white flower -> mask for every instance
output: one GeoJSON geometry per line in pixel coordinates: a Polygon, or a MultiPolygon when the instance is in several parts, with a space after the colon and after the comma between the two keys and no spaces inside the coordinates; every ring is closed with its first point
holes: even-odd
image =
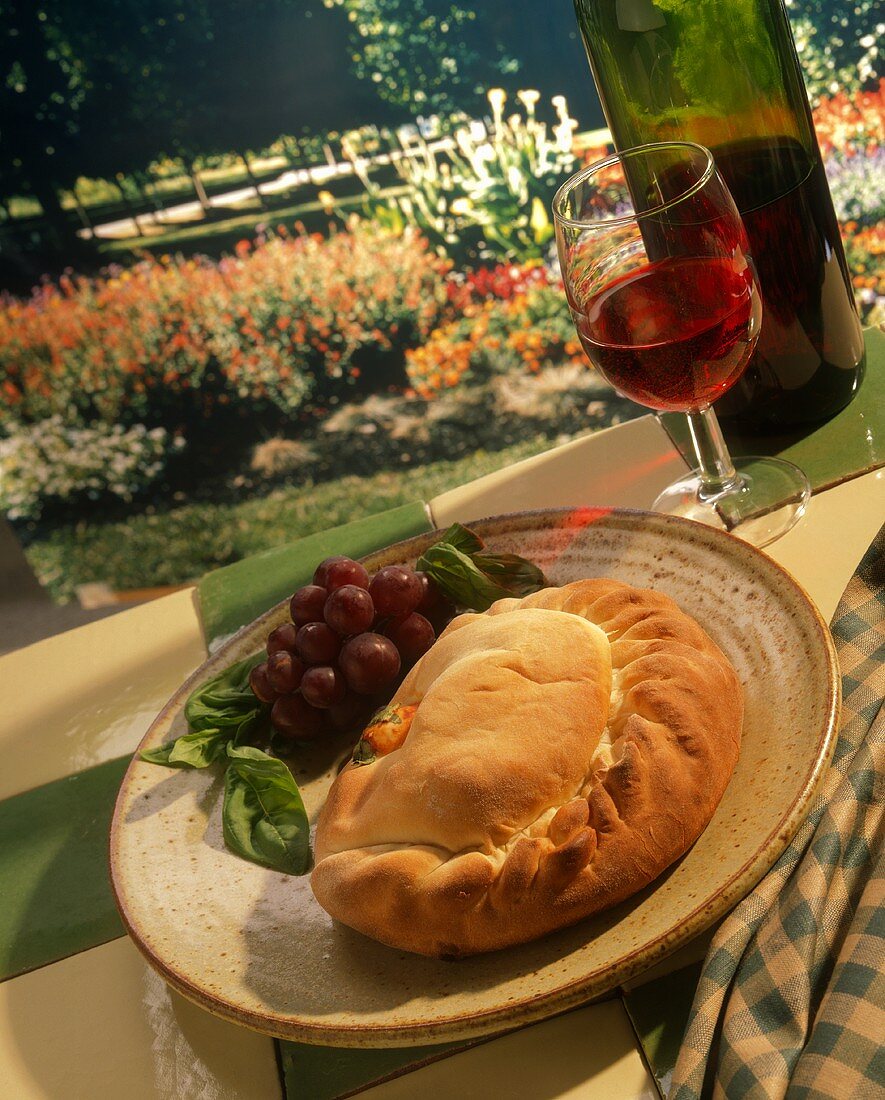
{"type": "Polygon", "coordinates": [[[55,415],[36,424],[18,428],[0,442],[0,507],[13,519],[37,518],[48,501],[67,502],[85,495],[93,499],[107,492],[128,500],[145,488],[162,472],[169,452],[182,449],[183,441],[160,428],[149,430],[142,425],[126,428],[121,425],[89,427],[65,424],[61,416],[55,415]]]}
{"type": "Polygon", "coordinates": [[[562,152],[571,152],[573,141],[573,133],[578,127],[577,121],[566,117],[562,119],[559,125],[553,127],[553,133],[555,140],[557,149],[562,152]]]}
{"type": "Polygon", "coordinates": [[[525,89],[517,92],[517,97],[524,105],[528,114],[533,117],[535,111],[535,107],[540,97],[540,92],[533,89],[525,89]]]}
{"type": "Polygon", "coordinates": [[[507,180],[510,191],[516,194],[520,193],[523,188],[523,176],[519,168],[512,164],[507,170],[507,180]]]}
{"type": "Polygon", "coordinates": [[[503,108],[507,98],[506,93],[503,88],[493,88],[488,91],[487,96],[497,123],[502,116],[503,108]]]}

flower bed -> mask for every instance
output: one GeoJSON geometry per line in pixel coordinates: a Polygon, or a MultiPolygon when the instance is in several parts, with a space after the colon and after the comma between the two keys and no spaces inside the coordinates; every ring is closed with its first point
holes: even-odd
{"type": "Polygon", "coordinates": [[[463,383],[476,383],[516,370],[537,373],[542,367],[570,363],[586,365],[561,285],[540,267],[500,268],[481,273],[454,291],[454,298],[460,297],[458,317],[433,331],[424,345],[406,353],[406,369],[414,392],[427,399],[463,383]]]}
{"type": "Polygon", "coordinates": [[[291,416],[308,401],[321,403],[344,393],[361,378],[369,389],[380,383],[371,374],[398,366],[401,384],[405,349],[421,343],[451,308],[447,294],[448,262],[430,253],[426,243],[411,232],[396,237],[363,223],[327,239],[279,230],[254,242],[241,242],[234,256],[220,260],[144,259],[129,270],[115,270],[95,279],[64,277],[58,285],[41,286],[27,302],[8,299],[0,305],[0,436],[3,479],[0,506],[13,518],[36,518],[46,507],[132,496],[157,478],[171,452],[149,428],[178,436],[217,431],[219,405],[234,407],[248,433],[268,408],[291,416]]]}
{"type": "Polygon", "coordinates": [[[17,429],[12,435],[0,440],[0,508],[13,520],[39,518],[47,506],[70,506],[111,497],[127,501],[145,490],[160,476],[170,455],[182,447],[183,442],[159,427],[150,430],[141,425],[88,428],[67,426],[59,416],[53,415],[37,424],[17,429]]]}
{"type": "MultiPolygon", "coordinates": [[[[145,259],[131,268],[94,279],[64,277],[58,286],[44,285],[27,301],[7,300],[0,309],[0,387],[4,396],[0,424],[5,430],[58,415],[67,423],[178,424],[185,404],[215,376],[216,401],[271,402],[287,414],[298,410],[308,398],[328,394],[331,384],[345,385],[371,366],[373,352],[399,351],[424,340],[446,307],[445,275],[449,264],[430,253],[424,241],[409,233],[398,238],[365,224],[326,239],[286,231],[238,246],[236,255],[212,264],[209,260],[145,259]]],[[[212,416],[213,394],[198,406],[203,415],[212,416]]]]}
{"type": "Polygon", "coordinates": [[[882,79],[875,90],[842,91],[830,97],[822,99],[814,109],[814,125],[820,145],[825,157],[834,152],[852,153],[873,152],[885,143],[885,79],[882,79]]]}
{"type": "Polygon", "coordinates": [[[4,397],[0,419],[5,430],[57,416],[69,424],[130,423],[161,418],[161,412],[178,403],[184,390],[200,388],[211,356],[196,315],[209,285],[218,277],[213,266],[192,261],[172,262],[144,261],[131,270],[116,270],[97,280],[64,276],[58,286],[44,285],[27,301],[8,300],[0,311],[0,385],[4,397]]]}
{"type": "Polygon", "coordinates": [[[296,412],[307,399],[321,401],[359,379],[383,353],[398,353],[425,340],[446,307],[445,276],[450,264],[431,253],[422,237],[410,232],[398,238],[360,222],[352,230],[324,239],[318,235],[290,238],[284,230],[253,248],[246,240],[238,246],[236,257],[223,259],[217,266],[221,284],[203,305],[201,316],[209,347],[241,401],[265,398],[286,413],[296,412]]]}
{"type": "Polygon", "coordinates": [[[825,159],[828,181],[845,241],[847,259],[862,320],[868,325],[885,323],[885,187],[885,79],[876,90],[839,93],[820,102],[814,112],[815,127],[825,159]]]}

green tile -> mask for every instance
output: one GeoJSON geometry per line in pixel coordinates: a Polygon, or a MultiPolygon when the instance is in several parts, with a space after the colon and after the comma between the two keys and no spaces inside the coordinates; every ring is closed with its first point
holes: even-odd
{"type": "Polygon", "coordinates": [[[346,1049],[317,1046],[281,1041],[280,1047],[287,1100],[338,1100],[379,1082],[412,1070],[456,1051],[467,1049],[476,1043],[449,1043],[431,1046],[383,1049],[346,1049]]]}
{"type": "Polygon", "coordinates": [[[692,1002],[702,969],[702,962],[698,962],[637,987],[623,994],[624,1005],[662,1095],[667,1095],[684,1031],[687,1023],[692,1002]]]}
{"type": "Polygon", "coordinates": [[[8,978],[117,938],[125,933],[111,894],[108,867],[108,835],[113,806],[129,757],[115,760],[0,801],[0,979],[8,978]]]}
{"type": "Polygon", "coordinates": [[[309,536],[283,546],[273,548],[207,574],[199,584],[198,589],[205,636],[208,641],[245,625],[304,583],[309,583],[317,563],[331,554],[344,554],[357,558],[393,543],[431,530],[424,503],[414,502],[309,536]]]}
{"type": "MultiPolygon", "coordinates": [[[[824,424],[788,434],[753,437],[740,434],[722,422],[727,443],[735,456],[760,454],[780,456],[792,462],[805,471],[815,492],[828,488],[850,478],[885,465],[885,332],[878,329],[867,329],[865,335],[867,360],[865,377],[855,398],[845,409],[824,424]]],[[[686,418],[679,414],[663,414],[660,419],[674,443],[691,464],[693,460],[686,418]]]]}

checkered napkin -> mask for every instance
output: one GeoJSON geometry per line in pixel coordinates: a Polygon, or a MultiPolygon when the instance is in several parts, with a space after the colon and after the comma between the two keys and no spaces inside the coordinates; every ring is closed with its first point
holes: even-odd
{"type": "Polygon", "coordinates": [[[673,1077],[669,1100],[712,1098],[805,1098],[843,1100],[885,1096],[885,861],[881,852],[885,816],[885,532],[883,526],[844,593],[831,626],[842,671],[843,713],[834,759],[812,811],[772,870],[720,925],[707,956],[673,1077]]]}

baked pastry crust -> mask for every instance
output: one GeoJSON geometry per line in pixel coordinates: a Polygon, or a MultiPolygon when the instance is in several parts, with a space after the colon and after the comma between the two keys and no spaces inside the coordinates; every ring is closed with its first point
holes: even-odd
{"type": "Polygon", "coordinates": [[[732,774],[739,753],[743,704],[738,678],[729,661],[697,623],[664,594],[598,578],[540,591],[524,599],[501,599],[485,613],[458,616],[405,678],[392,707],[404,719],[369,764],[350,763],[334,782],[317,824],[312,887],[319,903],[336,919],[391,946],[431,956],[458,957],[531,940],[616,904],[645,886],[691,846],[708,823],[732,774]]]}

